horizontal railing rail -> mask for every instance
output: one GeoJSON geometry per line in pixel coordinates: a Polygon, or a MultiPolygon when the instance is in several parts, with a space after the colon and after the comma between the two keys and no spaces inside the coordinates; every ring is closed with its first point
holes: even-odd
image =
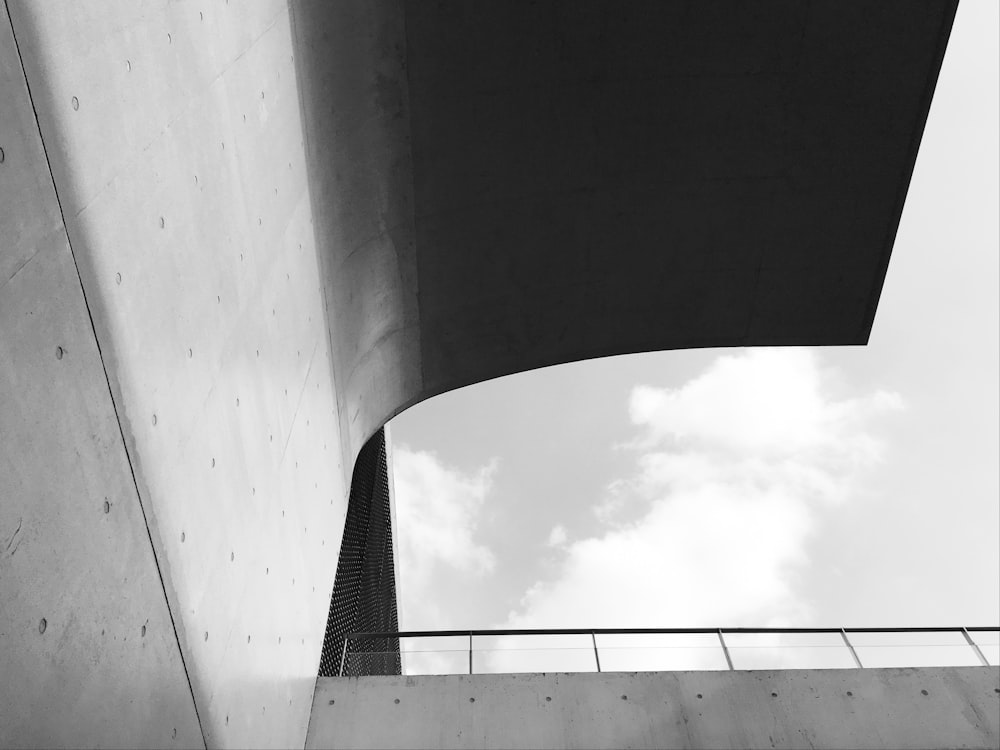
{"type": "MultiPolygon", "coordinates": [[[[839,634],[856,668],[864,668],[855,646],[848,637],[853,634],[961,633],[968,647],[983,667],[991,665],[970,633],[1000,632],[1000,626],[932,626],[928,627],[820,627],[798,628],[751,627],[628,628],[498,629],[425,630],[378,632],[355,632],[346,634],[338,673],[343,677],[350,644],[365,640],[421,638],[468,638],[468,673],[473,674],[473,637],[530,636],[590,636],[596,670],[601,671],[600,650],[597,643],[597,635],[716,635],[728,669],[735,669],[729,647],[725,639],[725,635],[768,635],[839,634]]],[[[927,646],[952,646],[961,644],[923,644],[927,646]]],[[[887,647],[895,644],[882,644],[878,647],[887,647]]],[[[397,654],[395,663],[400,663],[397,654]]],[[[915,648],[912,644],[901,644],[915,648]]]]}
{"type": "Polygon", "coordinates": [[[794,634],[855,632],[862,633],[955,632],[966,630],[970,632],[999,631],[1000,626],[942,626],[938,627],[876,627],[782,628],[727,627],[719,628],[635,628],[531,629],[484,629],[386,632],[357,632],[348,634],[347,639],[374,638],[452,637],[458,636],[549,635],[630,634],[715,634],[721,630],[724,634],[794,634]]]}

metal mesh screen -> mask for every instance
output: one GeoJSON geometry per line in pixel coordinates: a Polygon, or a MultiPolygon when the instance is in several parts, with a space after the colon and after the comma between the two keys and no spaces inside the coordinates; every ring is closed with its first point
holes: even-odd
{"type": "MultiPolygon", "coordinates": [[[[389,483],[384,430],[380,430],[363,447],[355,464],[347,513],[320,663],[320,676],[335,676],[340,674],[345,635],[352,632],[398,632],[391,528],[389,483]]],[[[351,652],[344,661],[344,675],[401,674],[398,637],[351,644],[351,652]]]]}

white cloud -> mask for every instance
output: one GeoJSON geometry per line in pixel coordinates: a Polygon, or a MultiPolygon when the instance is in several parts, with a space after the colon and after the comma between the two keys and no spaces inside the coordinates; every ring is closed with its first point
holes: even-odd
{"type": "Polygon", "coordinates": [[[431,453],[411,450],[405,446],[395,446],[393,452],[393,471],[397,520],[400,536],[397,541],[400,558],[400,621],[419,624],[423,627],[446,626],[446,620],[434,602],[441,598],[433,593],[434,582],[444,569],[461,576],[481,576],[493,570],[496,558],[490,549],[475,540],[480,511],[492,485],[492,478],[498,463],[494,460],[474,473],[466,474],[444,465],[431,453]]]}
{"type": "Polygon", "coordinates": [[[504,627],[791,626],[805,624],[810,618],[809,594],[798,585],[808,562],[808,542],[817,525],[817,508],[848,500],[858,494],[860,472],[880,459],[884,446],[868,427],[873,416],[903,406],[899,395],[880,391],[857,398],[838,399],[830,394],[833,373],[824,372],[813,352],[801,349],[776,349],[721,356],[702,374],[678,389],[639,386],[633,390],[628,409],[639,434],[630,447],[638,453],[635,474],[612,483],[604,500],[593,509],[606,526],[604,533],[567,544],[556,575],[534,583],[508,617],[504,627]]]}
{"type": "Polygon", "coordinates": [[[873,412],[902,406],[898,394],[877,391],[863,398],[834,401],[826,391],[826,375],[821,370],[811,349],[757,349],[748,354],[720,356],[707,372],[678,389],[664,389],[641,385],[633,390],[629,405],[632,422],[646,428],[645,445],[655,445],[670,437],[678,444],[701,445],[764,456],[814,454],[820,451],[847,451],[860,460],[877,457],[872,452],[874,445],[857,428],[860,421],[873,412]]]}
{"type": "Polygon", "coordinates": [[[561,547],[566,543],[568,536],[566,528],[561,525],[557,525],[551,530],[546,544],[551,547],[561,547]]]}

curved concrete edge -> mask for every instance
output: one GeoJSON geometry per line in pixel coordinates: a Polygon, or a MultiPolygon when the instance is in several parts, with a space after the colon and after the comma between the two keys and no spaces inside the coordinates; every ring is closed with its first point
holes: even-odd
{"type": "Polygon", "coordinates": [[[351,467],[363,445],[389,418],[389,413],[422,391],[413,208],[413,196],[404,11],[399,0],[379,0],[375,2],[307,2],[290,4],[315,238],[319,254],[331,358],[330,364],[336,385],[345,466],[351,467]]]}
{"type": "Polygon", "coordinates": [[[889,2],[874,8],[830,2],[722,12],[714,2],[683,12],[667,3],[640,3],[621,13],[598,1],[545,7],[484,1],[472,13],[460,4],[382,0],[372,3],[294,3],[292,8],[315,234],[320,256],[345,462],[350,465],[367,438],[399,411],[437,394],[500,376],[572,361],[646,351],[701,347],[865,344],[869,336],[915,158],[957,5],[951,0],[920,5],[889,2]]]}

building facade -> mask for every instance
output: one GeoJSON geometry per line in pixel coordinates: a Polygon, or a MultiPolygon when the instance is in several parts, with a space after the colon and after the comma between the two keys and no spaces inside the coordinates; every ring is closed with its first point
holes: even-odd
{"type": "Polygon", "coordinates": [[[358,2],[9,2],[0,7],[0,670],[0,746],[303,746],[313,707],[318,666],[347,630],[394,625],[391,489],[380,429],[394,414],[423,399],[469,383],[560,362],[639,351],[706,346],[864,344],[868,337],[954,13],[954,2],[678,4],[358,2]]]}

